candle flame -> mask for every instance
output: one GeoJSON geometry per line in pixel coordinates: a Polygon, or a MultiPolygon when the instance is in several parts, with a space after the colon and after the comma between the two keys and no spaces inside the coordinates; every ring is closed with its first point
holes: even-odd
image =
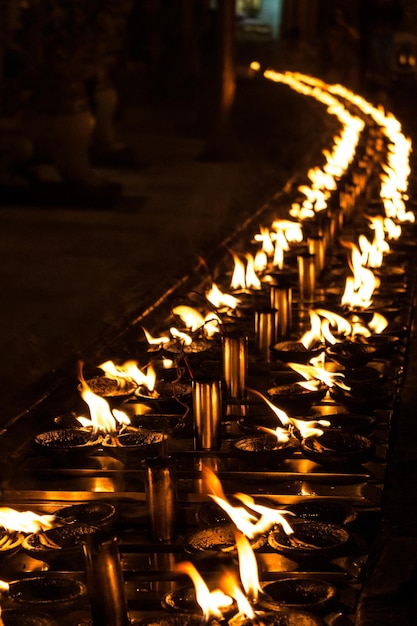
{"type": "Polygon", "coordinates": [[[196,600],[203,612],[205,623],[212,617],[221,619],[223,615],[223,611],[231,606],[233,602],[232,598],[219,589],[215,589],[210,591],[205,581],[194,565],[194,564],[188,561],[177,563],[175,567],[176,571],[186,574],[191,578],[195,589],[196,596],[196,600]]]}

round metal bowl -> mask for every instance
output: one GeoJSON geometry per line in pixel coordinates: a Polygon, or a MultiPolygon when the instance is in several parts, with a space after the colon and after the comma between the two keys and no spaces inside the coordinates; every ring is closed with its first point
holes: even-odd
{"type": "Polygon", "coordinates": [[[154,394],[148,392],[140,386],[135,393],[135,398],[144,403],[154,407],[158,407],[160,413],[173,413],[184,412],[184,405],[191,403],[192,393],[192,386],[186,383],[163,381],[158,381],[154,394]]]}
{"type": "Polygon", "coordinates": [[[61,457],[68,455],[89,455],[98,449],[100,444],[100,437],[94,434],[91,429],[80,428],[68,428],[53,430],[41,433],[36,436],[34,440],[34,444],[37,450],[49,456],[61,457]]]}
{"type": "Polygon", "coordinates": [[[24,534],[20,532],[16,531],[9,531],[3,528],[0,528],[0,558],[3,556],[9,556],[15,552],[18,551],[24,538],[24,534]]]}
{"type": "Polygon", "coordinates": [[[365,365],[377,356],[377,347],[369,344],[356,343],[352,341],[343,341],[327,347],[325,351],[328,358],[341,364],[349,368],[360,367],[365,365]]]}
{"type": "Polygon", "coordinates": [[[285,442],[279,442],[275,436],[265,433],[257,435],[245,437],[239,439],[231,442],[230,447],[233,453],[246,462],[255,464],[258,466],[269,466],[277,464],[293,455],[299,448],[299,442],[297,438],[291,437],[285,442]]]}
{"type": "Polygon", "coordinates": [[[140,407],[139,403],[133,402],[128,402],[122,405],[122,410],[127,413],[131,421],[131,426],[135,428],[139,428],[162,433],[172,435],[184,429],[186,425],[185,420],[181,414],[158,414],[154,413],[138,414],[135,413],[135,408],[140,407]]]}
{"type": "Polygon", "coordinates": [[[253,619],[249,618],[239,622],[239,626],[259,626],[260,623],[263,626],[326,626],[320,616],[307,612],[295,610],[280,610],[282,611],[266,612],[257,612],[257,616],[253,619]]]}
{"type": "Polygon", "coordinates": [[[102,444],[103,450],[115,457],[124,459],[134,454],[136,458],[144,458],[157,455],[160,451],[163,444],[168,437],[163,433],[148,430],[143,428],[132,430],[128,429],[119,434],[112,436],[104,436],[102,444]]]}
{"type": "Polygon", "coordinates": [[[351,432],[344,432],[338,429],[326,429],[320,437],[313,436],[307,437],[301,441],[301,450],[305,457],[317,463],[337,465],[360,464],[368,461],[373,457],[375,449],[374,443],[366,436],[351,432]]]}
{"type": "Polygon", "coordinates": [[[286,506],[286,510],[291,511],[298,518],[313,521],[318,521],[340,525],[349,525],[356,521],[358,514],[354,508],[345,502],[323,498],[316,498],[312,499],[303,499],[296,503],[286,506]]]}
{"type": "Polygon", "coordinates": [[[323,419],[327,420],[330,424],[330,429],[338,429],[342,431],[353,432],[360,434],[369,434],[375,427],[377,423],[377,419],[373,416],[368,414],[352,413],[336,413],[323,416],[323,419]]]}
{"type": "Polygon", "coordinates": [[[202,626],[202,615],[193,615],[183,613],[185,614],[157,615],[150,617],[140,618],[137,620],[133,620],[132,624],[136,626],[202,626]]]}
{"type": "Polygon", "coordinates": [[[324,344],[319,343],[312,347],[307,349],[300,341],[289,341],[276,342],[270,349],[273,356],[278,359],[284,362],[307,363],[313,358],[318,356],[326,349],[324,344]]]}
{"type": "MultiPolygon", "coordinates": [[[[197,601],[196,596],[196,592],[194,586],[189,586],[187,587],[178,587],[167,592],[163,597],[161,601],[162,608],[168,611],[176,613],[183,613],[196,615],[200,613],[202,614],[202,610],[197,601]]],[[[230,597],[230,604],[222,607],[222,615],[229,614],[236,609],[236,605],[230,597]]],[[[208,581],[206,581],[209,587],[210,587],[208,581]]]]}
{"type": "MultiPolygon", "coordinates": [[[[232,523],[227,524],[221,524],[198,530],[185,537],[184,546],[187,553],[229,554],[236,554],[236,549],[235,532],[237,527],[232,523]]],[[[266,544],[266,537],[263,535],[250,541],[253,549],[258,550],[266,544]]]]}
{"type": "Polygon", "coordinates": [[[45,613],[31,610],[29,612],[16,609],[3,609],[1,616],[4,626],[58,626],[58,622],[50,616],[45,613]]]}
{"type": "Polygon", "coordinates": [[[379,408],[387,408],[393,397],[393,390],[387,385],[364,381],[366,382],[355,382],[350,383],[348,391],[337,386],[332,387],[329,392],[331,397],[337,402],[342,404],[350,410],[355,411],[372,411],[379,408]]]}
{"type": "Polygon", "coordinates": [[[36,559],[48,561],[52,560],[75,559],[79,556],[82,556],[82,543],[85,536],[98,530],[96,526],[76,523],[49,529],[39,533],[34,533],[26,536],[22,542],[22,549],[30,556],[36,559]]]}
{"type": "Polygon", "coordinates": [[[272,582],[263,585],[263,591],[266,596],[262,595],[259,601],[262,607],[269,610],[280,609],[295,609],[308,611],[314,613],[322,614],[334,608],[338,599],[338,592],[336,587],[332,584],[326,581],[315,578],[304,577],[285,578],[272,582]]]}
{"type": "Polygon", "coordinates": [[[291,520],[290,524],[293,531],[293,535],[287,535],[281,527],[271,531],[268,536],[268,543],[273,549],[287,557],[296,561],[305,559],[328,560],[340,555],[350,539],[351,535],[344,527],[337,525],[324,522],[305,520],[291,520]]]}
{"type": "Polygon", "coordinates": [[[80,581],[69,578],[57,576],[38,576],[12,581],[9,586],[9,590],[8,595],[12,602],[20,605],[27,609],[31,607],[35,609],[39,608],[47,611],[52,611],[56,609],[63,610],[68,609],[78,602],[82,597],[86,595],[86,586],[80,581]]]}
{"type": "MultiPolygon", "coordinates": [[[[125,398],[134,394],[137,388],[137,384],[122,378],[116,379],[109,378],[106,376],[97,376],[86,380],[86,382],[91,391],[97,395],[105,398],[109,400],[115,399],[116,400],[122,400],[125,398]]],[[[79,390],[82,388],[79,385],[79,390]]]]}
{"type": "Polygon", "coordinates": [[[291,383],[270,387],[267,391],[267,395],[270,400],[280,408],[285,411],[292,414],[308,410],[312,405],[321,401],[327,392],[328,388],[324,383],[319,383],[315,389],[308,389],[296,383],[291,383]]]}
{"type": "Polygon", "coordinates": [[[102,528],[111,525],[114,521],[116,517],[116,508],[110,503],[98,501],[90,501],[90,502],[67,506],[59,509],[54,513],[58,521],[65,524],[76,524],[89,525],[102,528]]]}

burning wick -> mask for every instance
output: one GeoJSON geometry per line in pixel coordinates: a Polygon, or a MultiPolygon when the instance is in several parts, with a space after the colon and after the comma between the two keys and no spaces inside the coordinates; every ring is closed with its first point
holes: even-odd
{"type": "Polygon", "coordinates": [[[115,409],[112,411],[108,402],[103,398],[95,394],[90,388],[86,382],[83,375],[82,370],[83,363],[79,361],[79,373],[78,377],[81,384],[81,396],[88,406],[90,411],[91,421],[83,417],[78,417],[78,421],[85,427],[92,427],[93,433],[104,432],[110,435],[115,434],[120,430],[120,426],[124,426],[130,424],[130,420],[127,415],[123,412],[115,409]]]}
{"type": "Polygon", "coordinates": [[[223,615],[222,610],[229,608],[233,603],[232,598],[219,589],[210,590],[201,575],[192,563],[188,561],[184,561],[177,564],[174,568],[178,571],[188,575],[193,582],[196,594],[196,600],[203,612],[204,618],[204,623],[207,623],[211,617],[222,619],[223,615]]]}

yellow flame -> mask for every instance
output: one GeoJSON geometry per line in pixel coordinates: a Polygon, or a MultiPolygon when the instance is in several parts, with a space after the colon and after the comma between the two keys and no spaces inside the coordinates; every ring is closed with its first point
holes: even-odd
{"type": "Polygon", "coordinates": [[[258,570],[258,566],[255,554],[247,538],[241,533],[236,533],[235,535],[238,554],[240,579],[246,595],[251,603],[256,603],[258,599],[259,594],[262,590],[259,579],[258,570]]]}
{"type": "Polygon", "coordinates": [[[24,511],[20,512],[8,507],[0,507],[0,525],[8,531],[18,531],[28,533],[33,533],[52,528],[56,519],[55,515],[39,515],[31,511],[24,511]]]}
{"type": "Polygon", "coordinates": [[[251,606],[249,601],[240,588],[236,578],[231,572],[226,571],[221,578],[221,586],[225,593],[235,599],[239,610],[239,615],[232,618],[236,621],[236,619],[244,618],[255,619],[255,613],[251,606]]]}
{"type": "Polygon", "coordinates": [[[216,284],[212,283],[211,289],[206,292],[206,296],[207,300],[217,308],[224,306],[231,309],[235,309],[240,303],[240,299],[230,294],[222,292],[216,284]]]}
{"type": "Polygon", "coordinates": [[[183,561],[175,565],[176,571],[186,574],[191,578],[195,589],[196,596],[196,600],[203,612],[204,618],[206,622],[212,617],[221,619],[223,615],[223,611],[231,606],[233,602],[232,597],[223,593],[220,589],[210,591],[205,581],[194,565],[194,564],[188,561],[183,561]]]}

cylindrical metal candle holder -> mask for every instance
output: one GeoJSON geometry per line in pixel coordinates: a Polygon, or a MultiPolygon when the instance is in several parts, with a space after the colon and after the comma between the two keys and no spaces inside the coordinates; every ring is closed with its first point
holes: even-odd
{"type": "Polygon", "coordinates": [[[83,543],[86,571],[86,582],[90,600],[92,621],[93,626],[129,626],[131,622],[128,616],[127,603],[117,538],[113,536],[104,538],[94,534],[87,534],[83,543]]]}
{"type": "Polygon", "coordinates": [[[292,286],[282,286],[272,285],[270,291],[270,300],[271,308],[278,310],[278,321],[276,331],[276,339],[281,339],[286,337],[291,333],[292,327],[292,286]]]}
{"type": "Polygon", "coordinates": [[[297,256],[299,277],[299,297],[300,303],[304,303],[313,302],[315,298],[315,285],[316,281],[315,262],[315,256],[309,253],[305,253],[297,256]]]}
{"type": "Polygon", "coordinates": [[[149,515],[150,526],[150,530],[152,538],[157,541],[170,541],[175,539],[177,522],[177,499],[176,470],[174,460],[169,457],[159,457],[148,458],[146,462],[147,467],[146,488],[146,492],[149,515]]]}
{"type": "MultiPolygon", "coordinates": [[[[233,402],[242,402],[247,396],[247,371],[248,341],[246,336],[229,334],[223,336],[222,341],[223,363],[223,371],[227,401],[232,403],[228,408],[228,414],[234,414],[233,402]]],[[[241,414],[240,407],[236,405],[236,413],[241,414]]]]}
{"type": "Polygon", "coordinates": [[[221,444],[222,399],[222,390],[221,381],[216,378],[205,377],[193,380],[193,402],[194,428],[195,450],[216,450],[220,448],[221,444]]]}
{"type": "Polygon", "coordinates": [[[278,315],[278,311],[275,309],[265,309],[263,310],[255,311],[255,338],[257,350],[261,357],[267,361],[270,360],[271,353],[270,348],[276,343],[277,339],[278,315]]]}
{"type": "Polygon", "coordinates": [[[324,269],[325,259],[325,249],[323,237],[319,235],[308,237],[307,242],[309,254],[314,255],[315,266],[316,270],[316,275],[319,276],[324,269]]]}

